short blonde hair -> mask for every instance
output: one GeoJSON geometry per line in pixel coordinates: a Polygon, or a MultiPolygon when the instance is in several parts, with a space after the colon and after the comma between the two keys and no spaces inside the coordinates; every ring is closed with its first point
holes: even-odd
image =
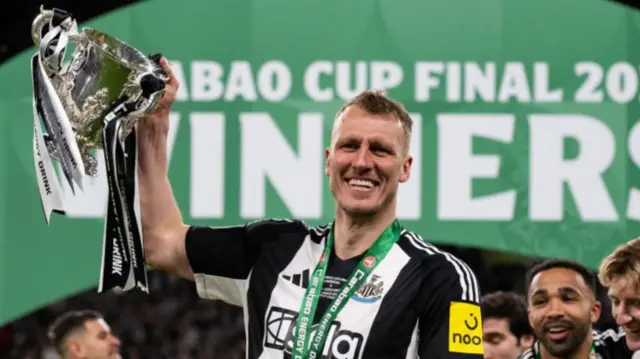
{"type": "Polygon", "coordinates": [[[601,262],[599,269],[598,277],[602,285],[609,288],[613,280],[621,278],[626,278],[640,287],[640,237],[639,237],[619,246],[601,262]]]}
{"type": "Polygon", "coordinates": [[[372,115],[392,115],[400,122],[403,129],[406,141],[407,151],[410,145],[411,137],[413,126],[413,120],[408,112],[400,102],[392,99],[387,96],[383,90],[365,90],[350,100],[342,106],[336,114],[335,119],[337,120],[346,109],[352,106],[357,107],[372,115]]]}

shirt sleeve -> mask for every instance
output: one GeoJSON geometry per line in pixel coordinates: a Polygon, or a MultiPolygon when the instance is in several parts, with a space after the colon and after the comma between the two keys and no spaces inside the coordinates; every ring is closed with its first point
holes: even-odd
{"type": "Polygon", "coordinates": [[[248,279],[253,267],[261,253],[261,249],[266,241],[274,241],[280,239],[283,234],[299,232],[308,230],[306,226],[302,221],[282,220],[263,220],[240,226],[222,227],[191,226],[187,232],[185,245],[188,260],[194,275],[197,291],[200,297],[207,299],[222,300],[230,304],[242,306],[248,279]]]}
{"type": "MultiPolygon", "coordinates": [[[[478,282],[474,273],[464,262],[447,253],[441,256],[435,264],[433,262],[428,265],[419,300],[422,305],[419,321],[419,353],[421,358],[444,359],[478,359],[483,358],[482,326],[482,313],[479,305],[480,293],[478,282]]],[[[432,257],[426,262],[434,261],[432,257]]]]}
{"type": "Polygon", "coordinates": [[[519,355],[517,359],[534,359],[536,358],[536,354],[535,353],[532,349],[528,349],[519,355]]]}
{"type": "Polygon", "coordinates": [[[597,351],[600,350],[608,352],[611,357],[622,359],[632,359],[634,352],[629,349],[626,342],[626,337],[624,331],[620,326],[618,329],[609,329],[602,331],[593,331],[593,341],[597,351]]]}

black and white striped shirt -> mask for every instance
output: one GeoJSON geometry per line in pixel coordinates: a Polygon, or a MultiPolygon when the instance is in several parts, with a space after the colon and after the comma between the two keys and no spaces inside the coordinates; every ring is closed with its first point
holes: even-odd
{"type": "MultiPolygon", "coordinates": [[[[629,350],[626,344],[624,331],[620,329],[616,331],[612,329],[602,331],[593,330],[592,333],[593,342],[598,359],[631,359],[633,355],[633,352],[629,350]]],[[[539,359],[541,342],[536,341],[530,350],[524,352],[518,359],[539,359]]]]}
{"type": "MultiPolygon", "coordinates": [[[[403,231],[400,238],[338,315],[332,325],[325,344],[322,358],[348,359],[353,358],[428,358],[437,359],[460,358],[482,358],[482,324],[479,303],[480,295],[476,276],[464,262],[428,243],[415,233],[403,231]]],[[[312,272],[321,257],[329,231],[329,226],[308,227],[303,221],[285,220],[263,220],[242,226],[221,228],[191,227],[187,234],[186,247],[189,262],[194,272],[197,291],[202,298],[221,300],[244,308],[247,358],[289,358],[295,323],[305,290],[312,272]]],[[[346,279],[352,273],[361,257],[341,261],[332,253],[329,262],[316,316],[317,321],[346,279]]]]}

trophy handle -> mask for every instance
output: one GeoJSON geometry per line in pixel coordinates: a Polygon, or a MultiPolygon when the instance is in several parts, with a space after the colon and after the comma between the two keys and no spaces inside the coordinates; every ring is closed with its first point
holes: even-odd
{"type": "Polygon", "coordinates": [[[32,24],[31,30],[32,34],[32,39],[35,45],[39,48],[40,44],[41,36],[43,28],[50,22],[53,17],[53,10],[44,10],[42,4],[40,8],[40,12],[34,20],[32,24]]]}
{"type": "Polygon", "coordinates": [[[40,11],[32,23],[31,31],[33,43],[40,48],[41,36],[44,35],[43,30],[46,25],[53,23],[59,23],[60,26],[66,30],[72,30],[75,24],[75,21],[70,13],[59,9],[47,10],[41,4],[40,11]]]}

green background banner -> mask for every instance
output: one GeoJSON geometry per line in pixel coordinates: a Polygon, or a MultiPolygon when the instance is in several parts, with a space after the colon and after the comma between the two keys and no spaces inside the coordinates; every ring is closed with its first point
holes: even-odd
{"type": "MultiPolygon", "coordinates": [[[[224,2],[159,0],[146,2],[108,14],[86,25],[109,33],[148,53],[163,52],[173,63],[182,85],[174,107],[170,175],[178,201],[188,223],[230,226],[263,217],[298,217],[316,225],[332,219],[333,205],[323,168],[324,146],[328,145],[333,116],[343,101],[367,87],[386,87],[391,96],[403,101],[417,123],[411,148],[416,161],[411,181],[401,187],[399,216],[405,226],[435,242],[494,249],[527,255],[569,257],[596,268],[600,259],[616,245],[639,235],[640,201],[640,133],[639,116],[640,14],[621,6],[596,0],[518,2],[497,0],[437,2],[383,0],[299,2],[277,0],[224,2]]],[[[48,227],[43,219],[34,175],[29,63],[30,50],[0,67],[0,144],[0,324],[77,291],[96,285],[99,272],[106,184],[101,177],[86,185],[85,193],[69,200],[69,217],[56,216],[48,227]]]]}

